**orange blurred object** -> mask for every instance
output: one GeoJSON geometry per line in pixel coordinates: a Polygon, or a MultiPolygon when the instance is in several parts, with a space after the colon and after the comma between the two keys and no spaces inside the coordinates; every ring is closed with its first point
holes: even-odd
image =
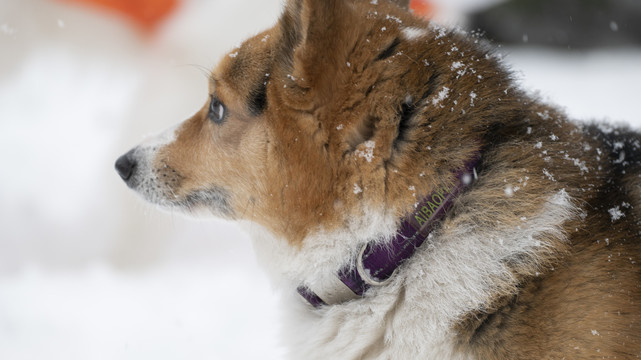
{"type": "Polygon", "coordinates": [[[414,13],[416,15],[420,17],[427,18],[431,18],[434,16],[435,8],[428,0],[410,0],[410,8],[414,13]]]}
{"type": "Polygon", "coordinates": [[[152,30],[164,19],[171,14],[173,10],[177,7],[179,0],[57,0],[63,2],[92,5],[123,15],[136,23],[146,30],[152,30]]]}

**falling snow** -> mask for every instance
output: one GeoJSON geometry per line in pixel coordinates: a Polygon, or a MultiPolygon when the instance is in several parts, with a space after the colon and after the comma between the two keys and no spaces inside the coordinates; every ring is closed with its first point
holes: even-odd
{"type": "Polygon", "coordinates": [[[578,167],[583,175],[583,173],[588,173],[589,171],[588,167],[586,165],[585,161],[582,161],[578,159],[574,158],[575,159],[572,159],[574,165],[578,167]]]}
{"type": "MultiPolygon", "coordinates": [[[[212,240],[208,238],[204,249],[192,244],[199,256],[206,254],[204,263],[195,262],[189,253],[177,255],[173,250],[143,272],[125,273],[99,264],[113,258],[113,254],[104,255],[101,249],[87,261],[76,247],[68,253],[80,261],[86,261],[87,266],[70,267],[70,271],[61,272],[36,270],[41,263],[64,262],[45,252],[42,257],[29,254],[42,250],[26,236],[20,243],[29,251],[16,251],[11,260],[28,271],[4,272],[1,281],[3,308],[9,316],[14,338],[12,342],[5,341],[3,350],[15,346],[22,352],[16,357],[57,359],[78,343],[89,344],[66,358],[170,358],[172,353],[200,353],[209,358],[283,358],[277,350],[273,324],[277,322],[276,310],[279,304],[260,269],[256,267],[249,240],[242,237],[221,254],[233,254],[233,262],[209,260],[219,252],[208,254],[212,240]],[[148,336],[175,339],[168,350],[159,356],[152,345],[147,344],[148,336]],[[106,328],[119,328],[117,319],[128,318],[128,331],[114,331],[104,336],[94,336],[106,328]],[[254,347],[241,346],[248,336],[262,342],[254,347]],[[223,288],[236,295],[230,303],[219,292],[223,288]],[[260,308],[251,303],[258,296],[262,300],[260,308]],[[217,336],[223,330],[224,342],[217,342],[217,336]],[[92,304],[100,304],[101,312],[93,311],[92,304]],[[35,301],[45,293],[47,301],[35,301]],[[48,336],[41,336],[44,323],[48,336]],[[117,300],[103,304],[105,298],[117,300]],[[176,285],[172,279],[181,279],[176,285]],[[47,349],[51,354],[41,355],[47,349]],[[199,335],[186,337],[179,334],[199,335]],[[211,346],[212,341],[221,346],[211,346]]],[[[509,59],[516,69],[524,68],[529,88],[539,88],[556,102],[567,106],[571,118],[611,118],[632,121],[635,128],[640,126],[634,102],[639,82],[638,51],[595,50],[580,60],[582,66],[576,66],[577,58],[556,50],[536,49],[532,50],[515,50],[509,59]],[[596,74],[592,84],[609,91],[595,93],[593,87],[581,86],[587,72],[596,74]]],[[[50,231],[49,219],[56,219],[57,213],[44,208],[24,219],[16,212],[10,212],[2,233],[24,233],[29,227],[37,229],[38,238],[72,243],[82,237],[102,245],[100,225],[87,230],[82,224],[95,224],[94,218],[124,210],[119,200],[124,192],[108,193],[99,211],[87,211],[83,189],[71,188],[76,183],[66,180],[57,189],[65,193],[72,200],[65,203],[56,202],[56,211],[65,213],[72,208],[82,209],[69,230],[66,223],[56,223],[56,231],[50,231]]],[[[96,88],[104,89],[98,97],[88,94],[82,105],[90,116],[100,116],[103,99],[109,99],[109,107],[128,112],[130,104],[124,99],[122,87],[134,78],[134,84],[147,92],[160,91],[139,78],[145,75],[145,70],[127,74],[138,65],[126,63],[105,80],[95,56],[70,57],[73,73],[79,69],[86,73],[81,84],[93,79],[96,88]]],[[[5,103],[2,109],[4,115],[20,114],[20,104],[27,103],[30,92],[17,90],[25,79],[38,78],[40,63],[8,46],[3,53],[9,62],[16,61],[22,69],[5,78],[5,103]]],[[[69,49],[69,42],[42,36],[32,50],[47,60],[45,76],[38,86],[55,99],[76,98],[75,86],[59,88],[50,76],[65,74],[66,62],[50,61],[51,54],[69,49]]],[[[37,204],[54,202],[56,192],[39,192],[24,186],[0,194],[4,210],[25,204],[3,195],[15,193],[17,199],[27,199],[37,204]]],[[[148,213],[134,206],[126,216],[117,217],[110,225],[121,237],[131,235],[129,223],[142,217],[140,223],[161,224],[165,218],[155,215],[150,218],[148,213]]],[[[182,244],[186,238],[193,242],[193,224],[177,218],[172,220],[178,223],[162,244],[182,244]]],[[[76,137],[101,141],[112,141],[113,134],[105,134],[96,124],[78,122],[76,137]]],[[[0,38],[10,39],[23,33],[28,27],[21,16],[15,16],[11,23],[0,24],[0,38]]],[[[86,31],[68,14],[63,32],[53,17],[49,23],[61,36],[86,31]]],[[[37,177],[37,169],[47,165],[40,160],[29,157],[21,163],[24,177],[37,177]]],[[[168,39],[182,39],[167,36],[157,39],[166,49],[180,48],[183,54],[195,51],[193,39],[185,39],[180,47],[167,44],[168,39]]],[[[224,23],[224,29],[246,31],[246,23],[222,16],[218,21],[208,21],[208,25],[224,23]]],[[[113,152],[94,146],[90,155],[93,163],[104,163],[112,161],[113,152]]],[[[47,107],[50,101],[44,101],[38,107],[49,113],[50,123],[72,123],[47,107]]],[[[125,47],[113,40],[102,45],[116,60],[125,47]]],[[[8,137],[23,126],[20,122],[3,122],[1,133],[8,137]]],[[[42,137],[34,136],[18,140],[18,150],[24,155],[34,139],[42,142],[42,137]]],[[[269,25],[280,11],[280,3],[276,2],[277,12],[272,18],[259,11],[255,21],[259,23],[267,18],[269,23],[255,25],[261,27],[269,25]]],[[[213,225],[218,238],[233,238],[244,236],[241,232],[224,233],[217,223],[213,225]]],[[[45,153],[59,158],[71,144],[62,144],[45,153]]],[[[181,18],[185,12],[177,12],[172,20],[187,25],[195,23],[193,17],[181,18]]],[[[165,104],[170,110],[192,105],[175,101],[165,104]]],[[[446,36],[446,29],[435,27],[430,38],[446,36]]],[[[139,101],[134,113],[157,105],[139,101]]],[[[90,169],[83,167],[74,176],[97,175],[90,169]]],[[[621,25],[604,22],[603,31],[618,29],[621,25]]],[[[600,124],[600,128],[610,134],[616,129],[612,124],[600,124]]],[[[25,126],[25,133],[38,134],[44,130],[25,126]]],[[[126,128],[125,116],[115,117],[117,125],[126,128]]],[[[30,3],[26,1],[9,2],[11,8],[30,3]]],[[[228,2],[240,10],[248,6],[239,2],[228,2]]],[[[203,235],[203,225],[197,223],[195,235],[203,235]]],[[[135,49],[138,60],[147,55],[140,49],[135,49]]],[[[605,156],[606,151],[593,149],[595,155],[605,156]]],[[[421,66],[435,66],[424,59],[421,66]]],[[[20,47],[33,44],[15,41],[20,47]]],[[[257,7],[267,3],[253,0],[257,7]]],[[[619,203],[621,212],[626,212],[626,207],[619,203]]],[[[135,36],[124,37],[125,44],[135,36]]],[[[379,0],[370,0],[371,5],[377,5],[379,0]]],[[[46,180],[55,184],[56,179],[51,177],[46,180]]],[[[104,185],[104,177],[95,177],[104,185]]],[[[210,2],[196,2],[201,7],[210,2]]],[[[92,36],[100,34],[92,28],[92,36]]],[[[91,49],[82,49],[90,54],[91,49]]],[[[482,81],[483,75],[476,75],[482,81]]]]}
{"type": "Polygon", "coordinates": [[[389,20],[393,20],[398,23],[401,24],[402,24],[402,20],[399,18],[388,14],[387,16],[386,14],[386,19],[389,20]]]}
{"type": "Polygon", "coordinates": [[[619,206],[616,206],[616,207],[609,209],[608,212],[609,213],[611,217],[611,221],[614,222],[625,216],[623,212],[621,211],[619,206]]]}
{"type": "Polygon", "coordinates": [[[506,196],[508,197],[512,197],[514,194],[515,189],[510,185],[509,184],[505,187],[504,191],[506,196]]]}
{"type": "Polygon", "coordinates": [[[1,30],[4,34],[11,35],[15,34],[17,32],[16,29],[7,24],[4,24],[0,26],[0,32],[1,30]]]}
{"type": "Polygon", "coordinates": [[[432,104],[435,106],[439,105],[439,104],[449,96],[449,91],[451,90],[447,87],[443,87],[443,89],[438,93],[437,97],[433,98],[432,100],[432,104]]]}
{"type": "Polygon", "coordinates": [[[440,27],[436,26],[436,29],[438,32],[435,38],[437,40],[445,36],[446,36],[447,33],[445,28],[440,27]]]}
{"type": "Polygon", "coordinates": [[[477,97],[477,94],[476,93],[472,91],[469,96],[470,96],[470,106],[474,107],[474,101],[477,97]]]}
{"type": "Polygon", "coordinates": [[[545,112],[537,112],[537,114],[540,118],[544,120],[548,120],[552,118],[551,117],[548,110],[543,111],[545,112]]]}
{"type": "Polygon", "coordinates": [[[372,161],[374,157],[373,153],[375,146],[375,142],[371,140],[364,142],[365,150],[356,150],[355,153],[358,156],[367,160],[367,162],[371,162],[372,161]]]}

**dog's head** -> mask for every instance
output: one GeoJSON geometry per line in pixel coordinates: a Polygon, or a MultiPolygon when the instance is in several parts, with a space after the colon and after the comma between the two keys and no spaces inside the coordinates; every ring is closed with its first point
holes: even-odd
{"type": "Polygon", "coordinates": [[[211,74],[207,102],[194,116],[158,137],[136,147],[117,160],[116,168],[128,185],[149,201],[165,208],[189,211],[205,209],[225,218],[256,221],[296,245],[314,228],[337,229],[352,217],[363,216],[366,210],[385,211],[396,217],[405,213],[423,196],[451,176],[451,169],[462,165],[481,145],[483,132],[487,129],[492,107],[486,99],[503,96],[506,104],[509,100],[500,82],[508,83],[492,58],[462,36],[428,24],[414,17],[398,5],[384,0],[289,0],[278,23],[272,28],[249,39],[226,55],[211,74]]]}

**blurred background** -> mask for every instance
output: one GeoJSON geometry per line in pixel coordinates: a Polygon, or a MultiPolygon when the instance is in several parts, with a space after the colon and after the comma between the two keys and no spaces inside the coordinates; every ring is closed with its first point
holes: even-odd
{"type": "MultiPolygon", "coordinates": [[[[249,239],[232,224],[218,220],[196,221],[155,210],[129,191],[113,169],[115,159],[148,135],[188,118],[207,100],[206,72],[220,56],[247,37],[274,24],[281,12],[282,0],[4,0],[0,2],[0,262],[0,359],[282,359],[284,351],[279,342],[278,298],[256,264],[249,239]]],[[[565,108],[572,118],[624,123],[639,129],[638,100],[641,93],[641,3],[636,0],[412,0],[415,13],[445,25],[457,25],[470,29],[481,28],[497,46],[523,86],[547,101],[565,108]]]]}

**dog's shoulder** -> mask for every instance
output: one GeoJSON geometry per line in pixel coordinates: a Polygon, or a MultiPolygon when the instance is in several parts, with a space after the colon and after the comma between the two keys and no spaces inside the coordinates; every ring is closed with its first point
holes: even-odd
{"type": "MultiPolygon", "coordinates": [[[[531,168],[531,172],[545,172],[543,184],[556,183],[571,195],[579,212],[577,217],[563,223],[562,230],[567,237],[559,246],[563,250],[545,261],[534,273],[521,274],[518,292],[499,294],[483,308],[469,313],[457,325],[459,347],[483,359],[528,358],[544,355],[551,358],[561,358],[571,353],[576,359],[597,356],[628,358],[638,356],[641,340],[641,315],[637,302],[641,295],[641,202],[641,135],[627,127],[596,123],[587,125],[554,119],[556,115],[551,108],[546,114],[538,110],[533,113],[545,125],[546,137],[535,139],[533,157],[543,157],[543,162],[531,168]],[[560,126],[569,126],[570,131],[559,131],[560,126]]],[[[513,140],[524,146],[531,146],[530,140],[513,140]]],[[[505,168],[505,162],[500,162],[500,167],[505,168]]]]}

